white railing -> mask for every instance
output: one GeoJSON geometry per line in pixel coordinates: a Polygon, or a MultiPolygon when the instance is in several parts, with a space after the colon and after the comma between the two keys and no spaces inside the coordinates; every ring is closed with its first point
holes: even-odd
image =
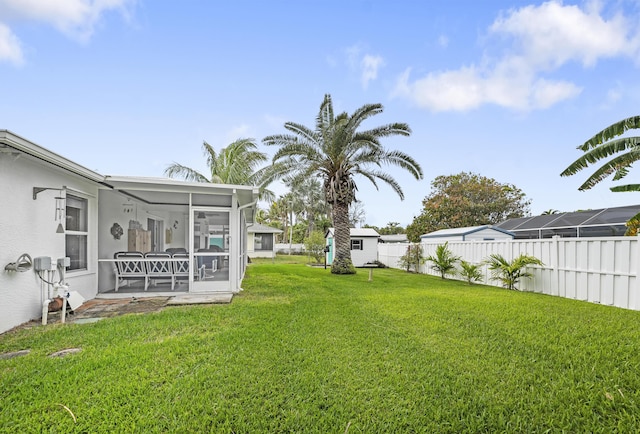
{"type": "MultiPolygon", "coordinates": [[[[448,246],[454,254],[471,263],[480,264],[490,255],[496,253],[510,260],[521,254],[533,255],[543,262],[544,266],[534,266],[527,269],[533,274],[533,278],[523,279],[518,286],[520,290],[540,293],[636,310],[640,310],[640,281],[638,275],[640,256],[640,237],[599,237],[597,238],[561,238],[526,240],[486,241],[449,241],[448,246]]],[[[379,261],[392,268],[399,268],[398,261],[406,252],[407,244],[378,244],[379,261]]],[[[444,243],[431,242],[422,242],[424,256],[434,255],[437,246],[444,243]]],[[[484,279],[481,283],[498,286],[496,281],[491,280],[487,265],[482,265],[484,279]]],[[[429,262],[422,266],[421,272],[433,275],[440,275],[431,269],[429,262]]]]}

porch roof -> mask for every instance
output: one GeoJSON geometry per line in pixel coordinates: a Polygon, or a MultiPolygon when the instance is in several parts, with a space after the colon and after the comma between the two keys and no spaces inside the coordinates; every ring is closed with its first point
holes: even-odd
{"type": "Polygon", "coordinates": [[[251,186],[190,182],[166,178],[137,177],[119,176],[105,176],[104,181],[105,185],[126,195],[151,205],[161,205],[188,206],[190,193],[192,206],[231,206],[231,195],[236,192],[239,207],[249,206],[258,200],[258,188],[251,186]]]}

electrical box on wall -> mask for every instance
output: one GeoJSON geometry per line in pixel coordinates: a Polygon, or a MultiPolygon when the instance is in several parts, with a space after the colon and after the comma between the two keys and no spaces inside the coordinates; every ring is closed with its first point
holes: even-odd
{"type": "Polygon", "coordinates": [[[33,266],[35,271],[43,271],[50,270],[51,268],[51,257],[35,257],[33,260],[33,266]]]}
{"type": "Polygon", "coordinates": [[[70,266],[70,259],[69,257],[66,257],[62,258],[58,258],[57,261],[57,266],[60,267],[65,267],[65,268],[70,266]]]}

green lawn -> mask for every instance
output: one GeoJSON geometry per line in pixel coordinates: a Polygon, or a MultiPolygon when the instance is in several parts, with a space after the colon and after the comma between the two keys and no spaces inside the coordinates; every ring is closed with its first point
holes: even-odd
{"type": "Polygon", "coordinates": [[[327,270],[299,264],[307,258],[291,257],[253,262],[248,269],[243,292],[229,305],[167,308],[160,313],[122,316],[86,325],[52,325],[0,335],[0,353],[31,348],[28,356],[0,361],[0,432],[308,432],[331,433],[447,432],[639,432],[640,426],[640,313],[541,295],[477,286],[389,269],[374,270],[374,282],[367,282],[368,272],[363,270],[353,276],[334,276],[327,270]],[[47,358],[50,353],[71,347],[82,347],[82,352],[62,358],[47,358]]]}

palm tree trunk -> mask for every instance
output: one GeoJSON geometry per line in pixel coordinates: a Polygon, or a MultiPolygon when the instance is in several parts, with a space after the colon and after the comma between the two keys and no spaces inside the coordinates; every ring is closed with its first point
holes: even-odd
{"type": "Polygon", "coordinates": [[[332,214],[335,232],[334,234],[335,254],[331,269],[332,274],[355,274],[356,272],[351,259],[350,251],[350,237],[349,212],[348,204],[337,202],[332,204],[332,214]]]}

